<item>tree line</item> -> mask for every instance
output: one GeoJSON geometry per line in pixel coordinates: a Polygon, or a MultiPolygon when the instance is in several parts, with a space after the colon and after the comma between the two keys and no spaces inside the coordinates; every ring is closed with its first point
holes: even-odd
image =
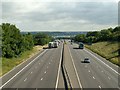
{"type": "Polygon", "coordinates": [[[2,51],[2,57],[10,58],[15,57],[19,57],[23,52],[27,50],[31,50],[32,49],[34,45],[42,45],[46,44],[53,39],[51,38],[53,37],[46,35],[48,34],[38,33],[34,35],[28,32],[27,34],[22,34],[18,28],[16,26],[9,23],[2,23],[2,25],[0,25],[1,28],[2,26],[2,47],[1,45],[2,51]]]}
{"type": "Polygon", "coordinates": [[[73,39],[74,39],[74,41],[86,43],[90,43],[89,44],[101,41],[120,41],[120,26],[116,26],[118,27],[112,28],[104,29],[100,31],[97,31],[87,32],[87,34],[80,34],[76,35],[73,39]]]}

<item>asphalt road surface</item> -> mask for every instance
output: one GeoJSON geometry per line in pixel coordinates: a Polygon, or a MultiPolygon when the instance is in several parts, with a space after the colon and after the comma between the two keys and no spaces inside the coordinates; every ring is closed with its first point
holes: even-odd
{"type": "Polygon", "coordinates": [[[2,84],[1,88],[55,88],[57,85],[58,74],[59,68],[59,64],[61,57],[62,44],[57,48],[47,49],[45,50],[41,53],[31,60],[31,62],[26,63],[26,64],[22,69],[17,72],[17,71],[15,72],[14,70],[9,73],[8,73],[7,77],[5,75],[2,79],[3,84],[2,84]],[[16,73],[11,77],[10,76],[11,72],[12,73],[16,73]],[[7,80],[5,79],[7,78],[7,80]]]}
{"type": "Polygon", "coordinates": [[[8,73],[2,77],[0,79],[2,80],[2,84],[0,88],[65,88],[65,84],[62,71],[61,70],[61,62],[62,58],[64,62],[64,67],[66,70],[67,75],[69,79],[69,82],[72,88],[75,88],[100,89],[104,88],[105,90],[108,89],[113,89],[118,90],[119,86],[119,78],[120,74],[118,71],[118,67],[115,65],[109,62],[103,58],[87,49],[86,48],[82,49],[78,49],[78,45],[74,43],[71,45],[67,40],[67,44],[64,45],[64,53],[62,57],[63,44],[59,45],[59,47],[58,48],[46,49],[36,55],[29,60],[16,67],[8,73]],[[87,57],[90,59],[90,63],[84,63],[83,61],[85,57],[87,57]]]}
{"type": "Polygon", "coordinates": [[[96,54],[86,49],[87,48],[82,49],[78,49],[78,45],[77,44],[73,44],[73,45],[68,44],[69,49],[71,54],[72,59],[73,57],[74,63],[79,77],[80,83],[81,81],[82,88],[98,88],[102,89],[100,88],[109,89],[107,90],[112,89],[116,89],[114,88],[118,89],[119,87],[119,81],[118,83],[119,79],[119,75],[120,75],[118,72],[118,67],[107,61],[103,58],[96,54]],[[90,59],[90,63],[85,63],[83,62],[85,57],[88,57],[90,59]]]}

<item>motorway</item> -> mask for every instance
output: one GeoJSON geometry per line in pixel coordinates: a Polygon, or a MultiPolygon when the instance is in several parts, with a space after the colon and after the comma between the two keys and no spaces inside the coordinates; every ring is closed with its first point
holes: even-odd
{"type": "Polygon", "coordinates": [[[78,49],[78,45],[74,43],[72,45],[67,41],[66,40],[67,44],[64,45],[64,51],[63,48],[63,44],[61,43],[58,48],[46,49],[41,52],[27,61],[15,68],[7,74],[0,78],[2,80],[2,84],[0,88],[45,88],[65,88],[65,76],[62,71],[61,66],[62,65],[61,62],[63,59],[63,65],[66,71],[68,81],[69,85],[68,87],[71,88],[79,88],[94,89],[100,89],[104,88],[105,90],[108,89],[108,90],[111,89],[118,90],[119,86],[119,80],[118,80],[120,75],[118,71],[118,67],[115,65],[109,62],[100,56],[85,48],[83,49],[78,49]],[[84,63],[83,61],[85,57],[87,57],[91,60],[90,63],[84,63]],[[62,54],[62,49],[63,51],[63,57],[62,54]]]}
{"type": "Polygon", "coordinates": [[[76,48],[79,46],[77,44],[71,45],[69,43],[68,47],[70,51],[72,59],[74,60],[75,67],[77,71],[79,77],[80,83],[81,81],[82,88],[104,88],[109,90],[111,87],[111,89],[116,88],[116,89],[119,88],[118,82],[118,78],[119,74],[118,71],[118,67],[114,65],[109,62],[108,62],[101,57],[90,51],[85,48],[86,49],[80,49],[76,48]],[[83,61],[85,57],[87,57],[91,60],[90,63],[84,63],[83,61]]]}
{"type": "MultiPolygon", "coordinates": [[[[15,77],[11,79],[11,77],[9,75],[5,76],[2,78],[3,84],[1,87],[4,88],[55,88],[56,86],[57,79],[60,59],[61,55],[62,45],[60,45],[59,48],[55,48],[49,49],[44,50],[43,52],[34,58],[31,62],[28,63],[27,62],[25,67],[19,71],[17,72],[16,70],[16,74],[12,77],[15,77]],[[6,78],[7,78],[10,77],[7,81],[6,78]]],[[[15,73],[13,72],[15,72],[14,70],[7,74],[15,73]]]]}

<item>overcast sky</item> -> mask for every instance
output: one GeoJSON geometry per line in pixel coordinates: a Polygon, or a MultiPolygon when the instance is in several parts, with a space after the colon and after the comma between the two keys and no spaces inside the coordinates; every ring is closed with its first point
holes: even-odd
{"type": "Polygon", "coordinates": [[[22,31],[83,31],[96,30],[100,30],[106,28],[113,27],[117,26],[118,22],[118,0],[75,0],[2,0],[2,22],[0,22],[1,23],[9,23],[14,24],[22,31]]]}

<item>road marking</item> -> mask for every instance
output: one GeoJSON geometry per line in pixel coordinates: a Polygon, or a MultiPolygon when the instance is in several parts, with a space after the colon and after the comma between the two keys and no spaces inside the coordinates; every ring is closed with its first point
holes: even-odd
{"type": "Polygon", "coordinates": [[[25,81],[24,82],[28,79],[27,78],[23,80],[25,81]]]}
{"type": "Polygon", "coordinates": [[[82,89],[82,87],[78,74],[74,63],[73,58],[70,51],[69,46],[68,48],[69,52],[72,60],[73,66],[74,67],[77,78],[80,88],[82,89]]]}
{"type": "Polygon", "coordinates": [[[98,87],[101,89],[101,86],[98,87]]]}
{"type": "Polygon", "coordinates": [[[101,72],[103,72],[102,70],[101,72]]]}
{"type": "Polygon", "coordinates": [[[94,75],[93,78],[94,79],[95,79],[94,75]]]}
{"type": "Polygon", "coordinates": [[[46,73],[46,72],[47,71],[43,72],[46,73]]]}
{"type": "Polygon", "coordinates": [[[50,64],[50,63],[49,62],[49,64],[50,64]]]}
{"type": "Polygon", "coordinates": [[[55,87],[57,90],[58,86],[58,82],[60,74],[61,66],[62,54],[63,49],[63,45],[62,44],[61,54],[60,58],[58,71],[56,83],[55,87]]]}
{"type": "Polygon", "coordinates": [[[33,73],[32,71],[31,74],[33,73]]]}
{"type": "Polygon", "coordinates": [[[120,73],[119,73],[107,64],[105,63],[97,57],[96,56],[92,54],[88,51],[84,49],[84,51],[88,52],[90,54],[101,62],[109,68],[119,75],[120,75],[120,73]]]}
{"type": "Polygon", "coordinates": [[[44,51],[34,59],[32,60],[34,61],[32,61],[23,68],[11,78],[1,86],[0,85],[0,89],[3,87],[13,79],[19,74],[32,63],[40,56],[46,52],[48,50],[46,50],[44,51]]]}
{"type": "Polygon", "coordinates": [[[90,70],[87,71],[90,72],[90,70]]]}
{"type": "Polygon", "coordinates": [[[40,63],[39,64],[40,66],[40,63]]]}
{"type": "Polygon", "coordinates": [[[43,79],[44,78],[41,78],[41,82],[43,79]]]}

